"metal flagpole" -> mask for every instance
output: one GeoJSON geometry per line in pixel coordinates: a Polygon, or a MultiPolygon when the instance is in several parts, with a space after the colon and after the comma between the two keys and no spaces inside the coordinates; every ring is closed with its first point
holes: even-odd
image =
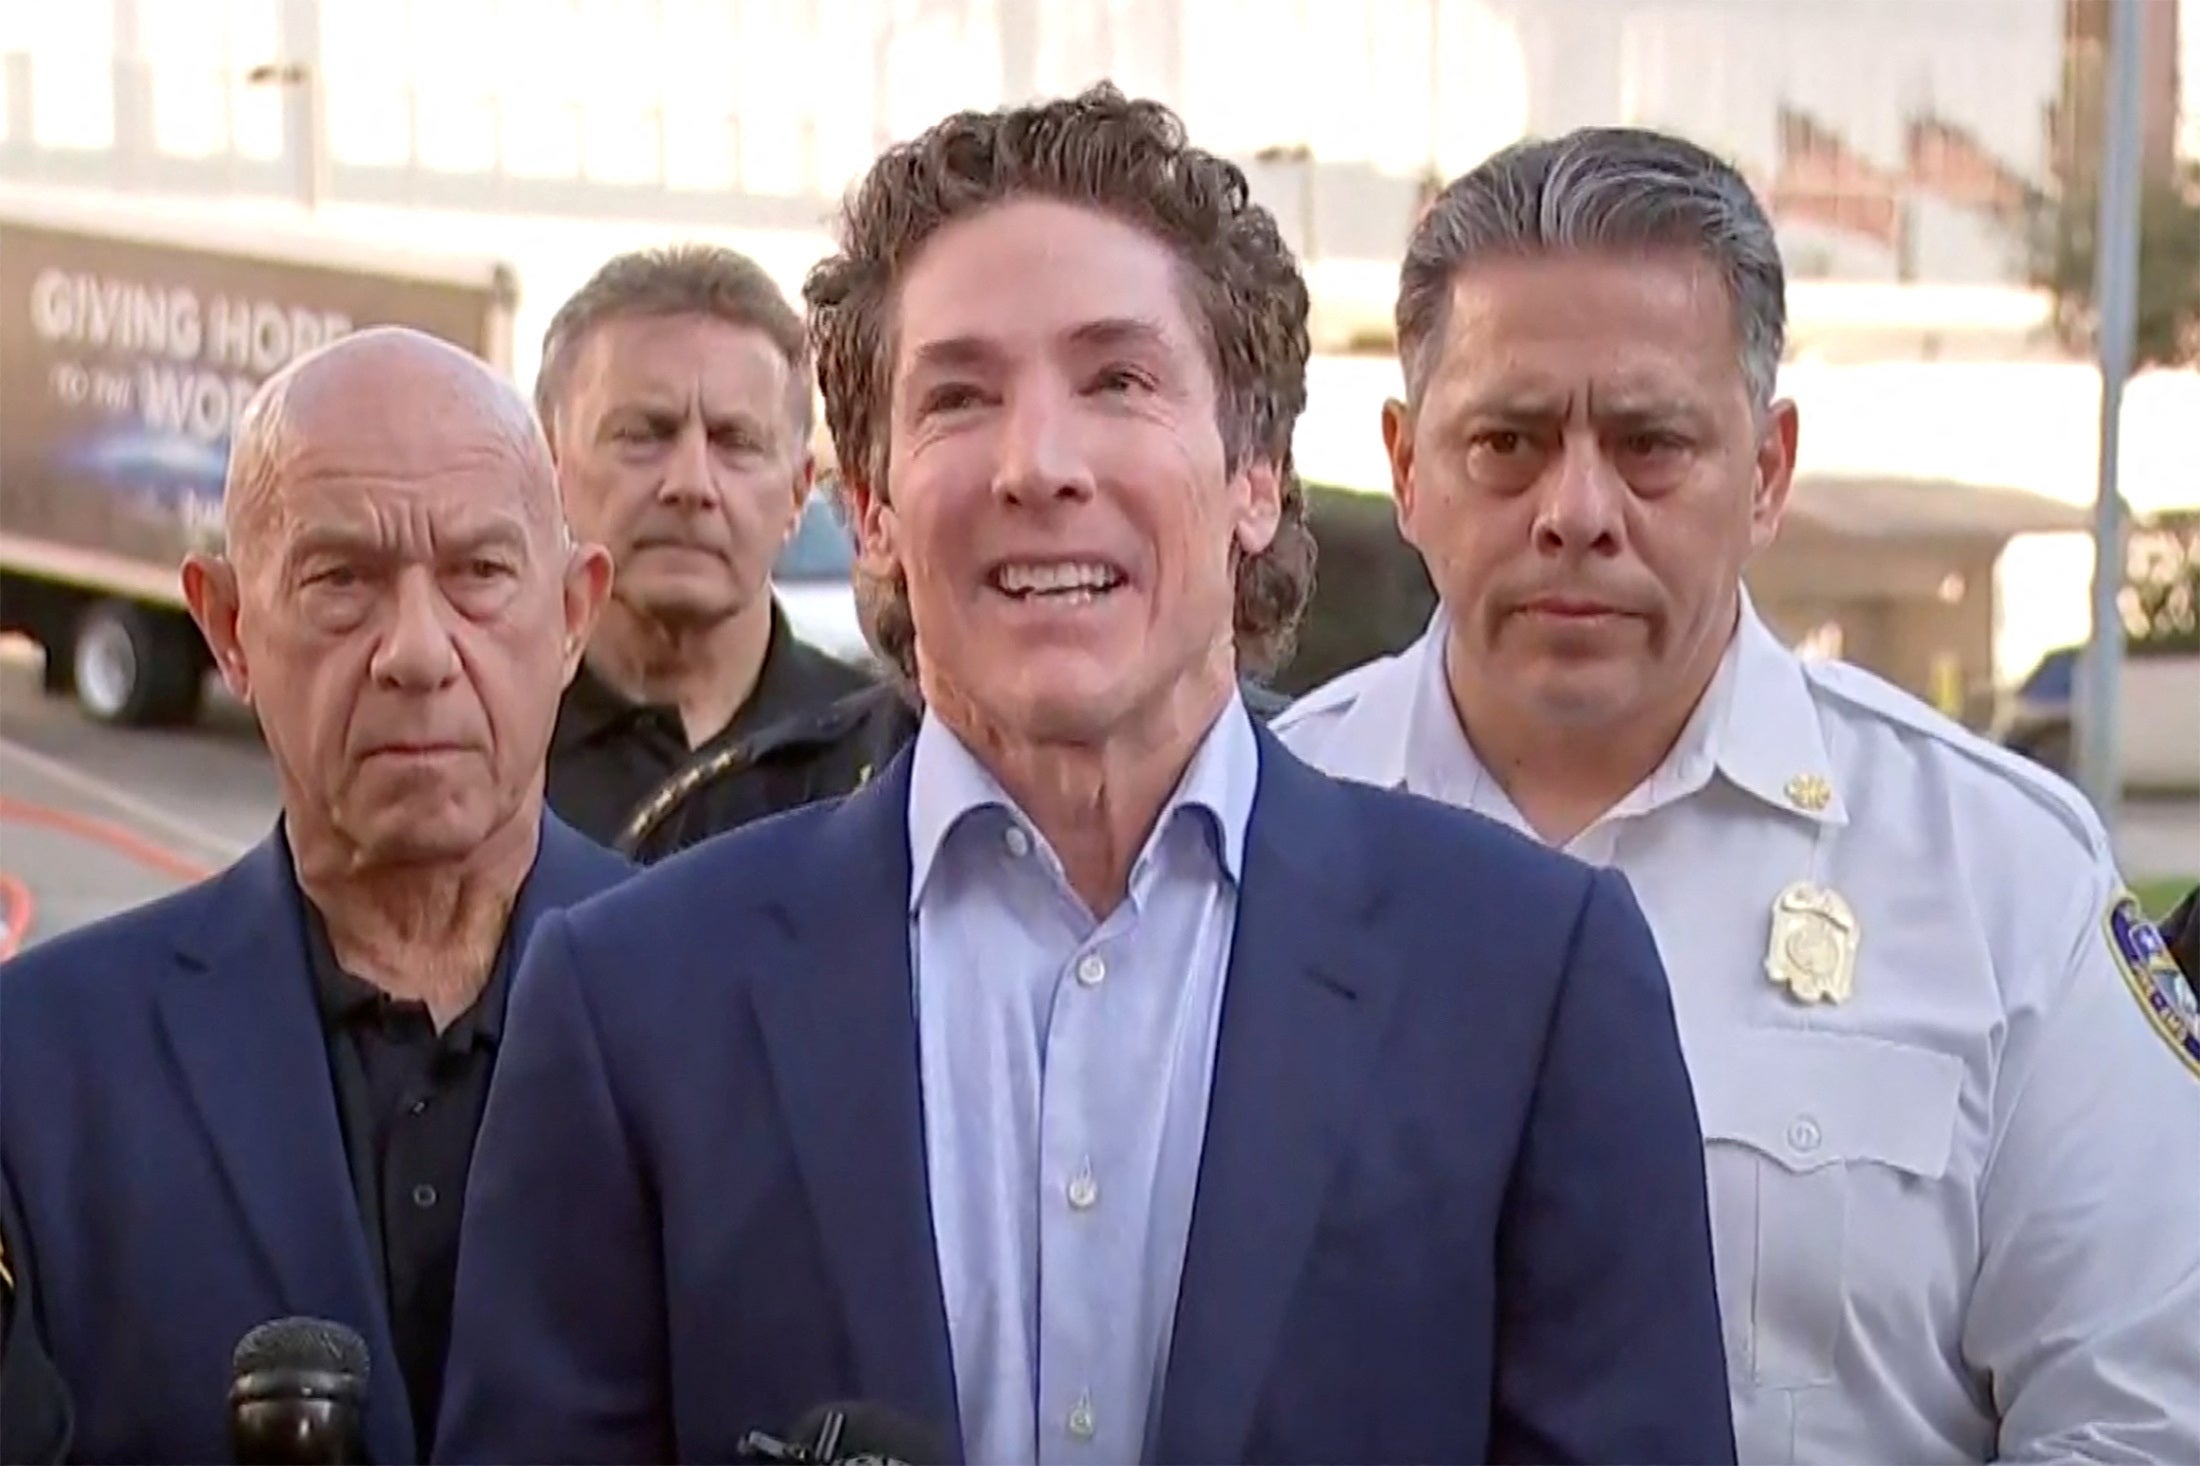
{"type": "Polygon", "coordinates": [[[2122,794],[2119,724],[2123,635],[2118,602],[2126,571],[2122,506],[2118,487],[2120,416],[2124,384],[2132,369],[2136,322],[2142,140],[2140,110],[2143,0],[2110,0],[2109,52],[2102,70],[2104,119],[2099,185],[2095,297],[2098,310],[2098,348],[2101,383],[2098,478],[2093,531],[2095,552],[2091,636],[2081,678],[2083,705],[2077,728],[2082,785],[2113,838],[2122,794]]]}

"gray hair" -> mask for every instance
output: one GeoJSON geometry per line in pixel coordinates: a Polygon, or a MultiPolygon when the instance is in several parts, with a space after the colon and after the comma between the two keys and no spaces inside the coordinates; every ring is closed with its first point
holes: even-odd
{"type": "Polygon", "coordinates": [[[803,320],[772,277],[753,259],[729,249],[703,243],[622,253],[608,261],[556,313],[545,334],[533,401],[544,431],[555,439],[558,415],[576,358],[597,327],[615,318],[692,315],[712,317],[758,331],[768,339],[789,364],[789,410],[798,446],[807,447],[812,423],[813,374],[803,320]]]}
{"type": "Polygon", "coordinates": [[[1732,307],[1742,372],[1758,409],[1770,404],[1785,343],[1785,277],[1773,228],[1749,185],[1732,166],[1689,141],[1642,128],[1583,128],[1555,139],[1528,140],[1503,149],[1444,188],[1416,225],[1401,268],[1394,328],[1410,401],[1417,402],[1440,355],[1453,282],[1460,270],[1481,258],[1573,251],[1690,251],[1719,268],[1732,307]]]}

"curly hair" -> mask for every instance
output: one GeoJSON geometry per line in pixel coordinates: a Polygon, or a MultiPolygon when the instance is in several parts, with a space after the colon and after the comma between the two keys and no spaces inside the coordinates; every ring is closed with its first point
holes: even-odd
{"type": "MultiPolygon", "coordinates": [[[[1305,404],[1309,301],[1305,282],[1269,211],[1254,202],[1240,167],[1188,144],[1181,119],[1158,102],[1130,99],[1105,82],[1077,96],[993,111],[958,113],[881,155],[844,203],[838,226],[838,252],[814,266],[803,287],[826,419],[844,476],[860,476],[881,499],[891,499],[888,430],[897,287],[917,252],[942,227],[1014,198],[1037,197],[1086,206],[1143,229],[1175,252],[1218,390],[1218,427],[1231,473],[1256,460],[1273,465],[1283,482],[1282,512],[1274,539],[1262,553],[1236,556],[1234,626],[1240,669],[1258,676],[1286,660],[1313,586],[1315,548],[1291,454],[1292,431],[1305,404]]],[[[914,630],[901,577],[874,584],[859,570],[857,592],[868,634],[887,663],[914,677],[914,630]]]]}

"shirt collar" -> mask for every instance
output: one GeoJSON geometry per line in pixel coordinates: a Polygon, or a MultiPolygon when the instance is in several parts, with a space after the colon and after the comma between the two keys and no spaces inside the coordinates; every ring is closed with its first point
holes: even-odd
{"type": "MultiPolygon", "coordinates": [[[[563,752],[625,731],[639,718],[655,716],[665,721],[671,730],[681,729],[677,708],[634,702],[596,674],[585,654],[561,702],[552,737],[553,752],[563,752]]],[[[737,732],[774,721],[782,714],[806,703],[813,696],[809,670],[789,621],[774,596],[771,605],[767,646],[752,693],[723,728],[703,744],[707,747],[737,732]]]]}
{"type": "MultiPolygon", "coordinates": [[[[380,1005],[396,1001],[381,989],[344,968],[336,956],[322,913],[292,876],[292,882],[303,920],[307,957],[319,1014],[325,1029],[335,1031],[373,1013],[380,1005]]],[[[452,1050],[479,1044],[493,1049],[499,1044],[506,1011],[510,969],[513,963],[512,919],[508,918],[486,983],[474,1002],[441,1033],[441,1041],[452,1050]]],[[[515,916],[525,898],[525,881],[512,904],[515,916]]]]}
{"type": "Polygon", "coordinates": [[[1737,631],[1722,673],[1722,699],[1710,737],[1717,768],[1730,782],[1767,804],[1818,823],[1841,826],[1849,820],[1843,794],[1805,666],[1758,615],[1745,588],[1737,631]]]}
{"type": "MultiPolygon", "coordinates": [[[[1664,763],[1612,813],[1640,813],[1700,789],[1715,772],[1760,801],[1818,823],[1846,824],[1847,813],[1804,666],[1760,618],[1745,587],[1736,630],[1709,688],[1664,763]]],[[[1451,621],[1440,605],[1420,640],[1377,672],[1339,724],[1339,746],[1365,750],[1367,779],[1471,807],[1497,799],[1498,793],[1460,728],[1443,665],[1451,621]]]]}
{"type": "Polygon", "coordinates": [[[552,736],[552,752],[561,754],[623,732],[638,718],[657,710],[631,701],[601,678],[584,655],[561,700],[552,736]]]}
{"type": "MultiPolygon", "coordinates": [[[[928,709],[924,714],[913,748],[908,823],[911,855],[910,910],[916,911],[946,841],[969,816],[989,808],[1006,812],[1041,849],[1044,837],[962,740],[928,709]]],[[[1161,839],[1184,810],[1206,815],[1222,870],[1233,883],[1241,879],[1246,835],[1258,780],[1259,743],[1241,698],[1234,694],[1203,738],[1172,795],[1167,799],[1133,871],[1148,866],[1161,839]]]]}

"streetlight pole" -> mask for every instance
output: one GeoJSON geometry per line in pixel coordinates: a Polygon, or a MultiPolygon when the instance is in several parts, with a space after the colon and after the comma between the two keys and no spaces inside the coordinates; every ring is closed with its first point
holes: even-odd
{"type": "Polygon", "coordinates": [[[2077,729],[2082,785],[2113,839],[2122,793],[2119,729],[2123,638],[2119,599],[2126,571],[2119,465],[2121,406],[2135,351],[2140,210],[2142,0],[2107,0],[2110,12],[2108,55],[2103,69],[2103,127],[2095,261],[2099,367],[2101,382],[2098,475],[2093,532],[2095,553],[2089,648],[2083,660],[2083,706],[2077,729]]]}

